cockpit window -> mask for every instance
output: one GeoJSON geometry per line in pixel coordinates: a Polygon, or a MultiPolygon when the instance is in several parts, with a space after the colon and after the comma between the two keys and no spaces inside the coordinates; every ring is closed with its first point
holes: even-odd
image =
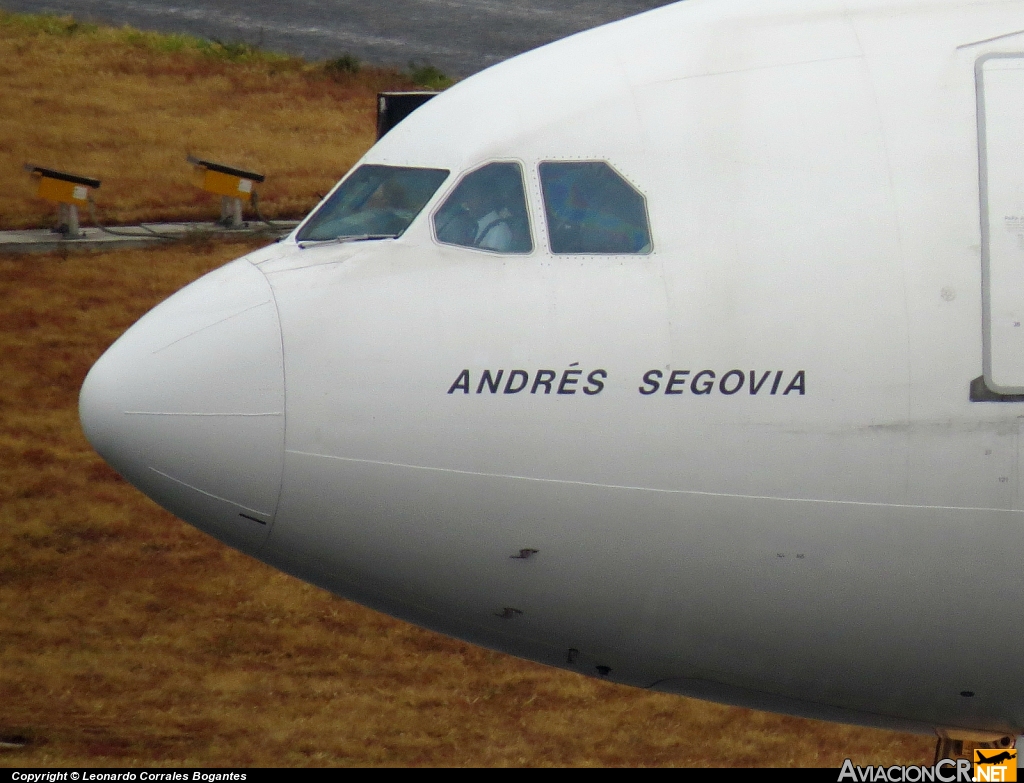
{"type": "Polygon", "coordinates": [[[434,216],[435,233],[439,242],[502,253],[529,253],[533,249],[524,191],[522,172],[518,162],[497,162],[488,164],[466,175],[434,216]]]}
{"type": "Polygon", "coordinates": [[[651,240],[645,198],[604,161],[581,162],[541,162],[539,169],[547,219],[551,252],[558,254],[645,254],[651,252],[651,240]]]}
{"type": "Polygon", "coordinates": [[[353,172],[316,212],[297,235],[297,241],[326,241],[340,239],[370,239],[398,237],[404,232],[448,175],[448,170],[375,165],[363,165],[353,172]]]}

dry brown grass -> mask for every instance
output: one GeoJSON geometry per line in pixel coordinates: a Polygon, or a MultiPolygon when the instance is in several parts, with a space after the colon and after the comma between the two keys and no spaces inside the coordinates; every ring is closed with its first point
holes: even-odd
{"type": "Polygon", "coordinates": [[[88,368],[110,342],[150,306],[201,273],[250,249],[223,243],[95,254],[0,257],[0,664],[0,734],[23,734],[32,740],[25,749],[0,753],[3,765],[776,765],[838,766],[847,755],[859,763],[923,763],[934,747],[927,738],[808,721],[625,688],[506,657],[406,625],[315,589],[235,552],[173,518],[120,479],[91,450],[77,426],[77,392],[88,368]]]}
{"type": "Polygon", "coordinates": [[[21,166],[29,162],[102,179],[96,198],[102,222],[124,224],[144,220],[213,219],[219,215],[217,198],[197,189],[185,157],[190,154],[262,173],[268,178],[260,188],[261,208],[266,217],[302,217],[372,144],[375,133],[375,97],[377,90],[415,87],[408,77],[391,70],[364,68],[357,74],[344,73],[294,58],[257,52],[245,47],[213,46],[196,39],[77,24],[74,20],[14,15],[0,11],[0,230],[52,225],[54,207],[34,197],[34,185],[21,166]]]}

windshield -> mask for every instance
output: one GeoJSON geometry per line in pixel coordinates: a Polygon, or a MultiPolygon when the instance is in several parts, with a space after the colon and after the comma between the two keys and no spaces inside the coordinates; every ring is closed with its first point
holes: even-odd
{"type": "Polygon", "coordinates": [[[521,169],[517,162],[499,162],[486,165],[464,177],[434,217],[435,233],[440,242],[502,253],[528,253],[533,251],[521,169]]]}
{"type": "Polygon", "coordinates": [[[448,175],[448,170],[370,165],[364,165],[355,170],[315,213],[297,235],[297,241],[326,241],[350,238],[367,239],[397,237],[403,233],[448,175]]]}
{"type": "Polygon", "coordinates": [[[644,196],[604,161],[559,162],[540,162],[539,169],[546,212],[551,252],[558,254],[646,254],[651,252],[650,232],[644,196]]]}

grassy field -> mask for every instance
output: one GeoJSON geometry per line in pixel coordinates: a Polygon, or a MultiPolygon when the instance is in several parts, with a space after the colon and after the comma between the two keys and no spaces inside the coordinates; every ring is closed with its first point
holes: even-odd
{"type": "MultiPolygon", "coordinates": [[[[932,739],[795,719],[629,689],[509,658],[402,624],[296,581],[217,543],[161,510],[108,469],[83,439],[77,420],[77,392],[89,366],[115,338],[147,309],[197,276],[249,250],[253,245],[200,243],[113,253],[0,257],[0,740],[24,737],[25,747],[0,750],[1,765],[793,765],[838,766],[847,755],[859,763],[922,763],[931,758],[932,739]]],[[[19,165],[27,159],[105,178],[99,201],[116,221],[212,216],[217,206],[188,184],[186,151],[267,172],[266,203],[274,215],[298,215],[352,163],[373,140],[373,94],[379,86],[401,86],[405,77],[391,72],[346,70],[178,38],[74,26],[70,20],[27,19],[0,14],[0,217],[3,227],[44,224],[51,208],[35,201],[19,165]]]]}
{"type": "MultiPolygon", "coordinates": [[[[259,51],[243,45],[219,45],[192,38],[84,25],[69,19],[0,13],[0,229],[51,226],[55,207],[35,198],[33,181],[21,168],[27,162],[101,179],[102,186],[95,194],[100,220],[111,225],[167,219],[212,219],[219,216],[219,200],[197,188],[186,158],[189,154],[264,174],[267,181],[259,187],[261,210],[266,217],[297,218],[305,214],[374,141],[376,95],[379,90],[417,87],[411,76],[391,70],[358,66],[350,57],[320,64],[259,51]]],[[[438,81],[428,70],[415,75],[438,81]]]]}

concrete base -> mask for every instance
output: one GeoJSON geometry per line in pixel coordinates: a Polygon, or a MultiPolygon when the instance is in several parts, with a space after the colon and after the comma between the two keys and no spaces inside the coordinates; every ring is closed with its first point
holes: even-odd
{"type": "Polygon", "coordinates": [[[78,229],[78,236],[74,237],[48,229],[15,231],[0,231],[0,253],[50,252],[56,250],[107,250],[121,248],[151,246],[155,244],[173,244],[168,240],[155,237],[149,230],[178,240],[201,239],[234,238],[249,236],[273,239],[287,235],[298,225],[298,221],[274,221],[282,230],[274,230],[262,223],[253,222],[238,228],[229,228],[214,222],[145,224],[146,228],[138,226],[111,227],[118,235],[108,234],[97,228],[78,229]]]}

